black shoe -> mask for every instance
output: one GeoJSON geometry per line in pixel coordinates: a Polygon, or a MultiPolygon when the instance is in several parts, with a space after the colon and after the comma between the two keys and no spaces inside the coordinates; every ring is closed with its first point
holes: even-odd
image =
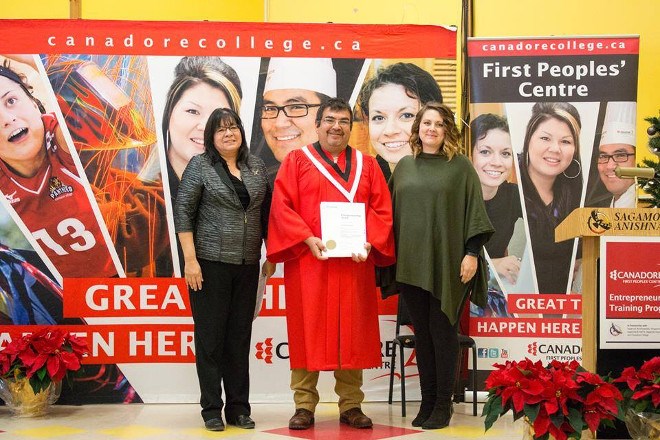
{"type": "Polygon", "coordinates": [[[231,421],[228,417],[228,424],[233,425],[239,428],[246,429],[255,429],[255,423],[249,415],[241,414],[231,421]]]}
{"type": "Polygon", "coordinates": [[[422,429],[441,429],[446,427],[449,425],[451,418],[453,414],[453,406],[451,401],[446,402],[437,403],[428,419],[421,425],[422,429]]]}
{"type": "Polygon", "coordinates": [[[413,420],[411,424],[414,427],[421,427],[424,422],[429,418],[434,408],[435,400],[431,402],[426,402],[422,401],[419,411],[417,415],[413,420]]]}
{"type": "Polygon", "coordinates": [[[221,418],[217,417],[219,418],[213,418],[205,421],[205,428],[210,431],[223,431],[225,430],[225,426],[221,418]]]}

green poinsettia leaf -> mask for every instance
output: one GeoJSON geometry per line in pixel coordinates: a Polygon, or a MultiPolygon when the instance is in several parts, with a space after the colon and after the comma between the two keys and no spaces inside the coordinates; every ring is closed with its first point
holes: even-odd
{"type": "Polygon", "coordinates": [[[31,386],[34,393],[37,394],[45,389],[45,387],[42,380],[39,379],[35,373],[29,380],[30,386],[31,386]]]}
{"type": "Polygon", "coordinates": [[[648,401],[636,401],[632,406],[631,404],[632,409],[636,412],[638,413],[645,412],[646,409],[648,405],[648,401]]]}
{"type": "Polygon", "coordinates": [[[490,403],[488,413],[485,407],[483,415],[486,415],[485,423],[484,421],[486,431],[491,428],[493,424],[499,417],[503,411],[502,404],[502,400],[501,396],[498,396],[487,403],[490,403]]]}
{"type": "Polygon", "coordinates": [[[571,426],[577,433],[581,433],[584,427],[584,424],[582,416],[581,411],[573,407],[569,407],[568,421],[571,426]]]}
{"type": "Polygon", "coordinates": [[[601,419],[601,424],[603,427],[610,428],[614,429],[615,427],[614,420],[604,419],[602,421],[601,419]]]}
{"type": "Polygon", "coordinates": [[[557,413],[553,414],[549,417],[551,422],[555,427],[560,428],[564,422],[564,417],[560,410],[557,413]]]}
{"type": "Polygon", "coordinates": [[[484,405],[482,412],[482,416],[486,416],[490,411],[491,410],[492,402],[495,399],[489,396],[484,405]]]}
{"type": "Polygon", "coordinates": [[[524,415],[533,423],[536,419],[540,410],[540,404],[530,405],[525,404],[524,407],[524,415]]]}
{"type": "Polygon", "coordinates": [[[40,381],[43,381],[45,377],[49,376],[48,375],[46,366],[45,366],[36,371],[36,375],[40,381]]]}

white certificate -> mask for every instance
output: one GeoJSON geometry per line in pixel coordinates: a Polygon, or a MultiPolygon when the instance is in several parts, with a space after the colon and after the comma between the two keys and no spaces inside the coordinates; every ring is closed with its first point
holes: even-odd
{"type": "Polygon", "coordinates": [[[367,255],[364,246],[366,242],[366,215],[364,203],[332,202],[321,202],[320,207],[322,240],[327,250],[324,254],[329,257],[351,257],[353,253],[358,254],[367,255]]]}

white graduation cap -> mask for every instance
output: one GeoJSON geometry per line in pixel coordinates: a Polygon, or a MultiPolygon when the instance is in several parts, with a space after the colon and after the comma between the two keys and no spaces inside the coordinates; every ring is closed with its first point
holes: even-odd
{"type": "Polygon", "coordinates": [[[624,144],[636,146],[636,102],[608,102],[600,142],[601,145],[615,144],[624,144]]]}
{"type": "Polygon", "coordinates": [[[288,89],[297,89],[308,90],[324,94],[330,97],[336,97],[336,73],[333,67],[331,59],[325,58],[271,58],[269,65],[263,93],[273,90],[288,89]]]}

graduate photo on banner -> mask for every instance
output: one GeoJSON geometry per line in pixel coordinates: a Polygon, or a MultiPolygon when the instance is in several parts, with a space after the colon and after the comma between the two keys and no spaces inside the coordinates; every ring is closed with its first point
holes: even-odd
{"type": "MultiPolygon", "coordinates": [[[[29,197],[14,191],[20,166],[0,154],[7,179],[0,187],[11,217],[29,245],[7,244],[6,258],[20,261],[12,252],[27,255],[31,246],[42,262],[27,260],[43,274],[43,286],[32,282],[34,293],[21,294],[21,299],[32,298],[31,303],[17,303],[9,292],[0,301],[0,337],[7,341],[18,326],[56,324],[87,335],[93,353],[84,361],[91,372],[62,397],[67,403],[142,402],[195,402],[200,399],[195,367],[193,328],[187,289],[182,281],[183,260],[174,231],[173,209],[183,171],[192,157],[203,152],[203,130],[210,113],[219,106],[235,110],[241,117],[250,152],[265,162],[272,183],[286,154],[318,141],[315,119],[320,103],[333,96],[345,99],[355,111],[355,125],[349,143],[357,152],[377,158],[379,170],[386,178],[401,157],[411,153],[408,141],[412,119],[424,102],[440,101],[456,109],[456,29],[439,26],[176,22],[86,21],[84,27],[72,27],[67,20],[4,20],[0,32],[0,53],[33,55],[10,57],[11,66],[34,72],[28,79],[46,110],[39,110],[10,72],[0,77],[28,98],[29,121],[43,121],[44,134],[35,140],[35,152],[63,163],[64,176],[45,184],[47,196],[87,205],[73,208],[37,207],[29,214],[18,209],[29,197]],[[103,250],[92,259],[81,259],[81,253],[103,250]]],[[[286,324],[287,304],[282,265],[268,281],[253,326],[250,360],[251,402],[290,402],[288,379],[291,365],[286,324]]],[[[380,366],[364,371],[364,389],[367,400],[384,400],[387,395],[398,299],[375,298],[379,321],[380,366]]],[[[416,398],[417,370],[413,353],[405,361],[410,398],[416,398]]],[[[334,401],[332,376],[321,375],[319,390],[322,401],[334,401]]],[[[19,127],[7,136],[17,141],[32,139],[30,127],[19,127]]],[[[20,270],[20,263],[11,263],[10,270],[20,270]]]]}
{"type": "Polygon", "coordinates": [[[554,229],[576,208],[586,206],[610,206],[613,200],[629,200],[624,194],[632,180],[612,179],[613,170],[618,163],[634,163],[634,128],[637,85],[638,37],[574,37],[470,39],[468,43],[471,96],[471,130],[472,159],[480,178],[489,213],[497,230],[507,235],[497,235],[485,246],[492,268],[489,302],[498,305],[486,311],[472,309],[471,327],[480,347],[489,347],[480,356],[478,369],[490,369],[492,364],[511,358],[581,360],[580,296],[581,290],[581,247],[578,239],[554,242],[554,229]]]}

